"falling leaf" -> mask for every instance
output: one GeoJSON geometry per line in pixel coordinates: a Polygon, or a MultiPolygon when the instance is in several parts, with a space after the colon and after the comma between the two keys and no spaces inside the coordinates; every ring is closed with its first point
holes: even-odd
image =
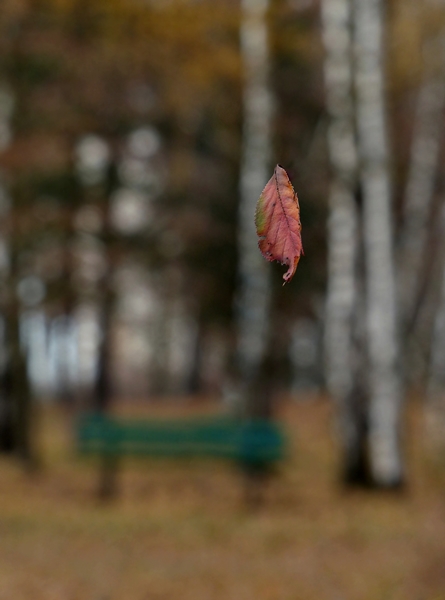
{"type": "Polygon", "coordinates": [[[281,264],[289,266],[287,272],[283,275],[284,283],[290,282],[295,273],[300,257],[303,252],[301,236],[300,212],[297,196],[286,172],[281,166],[277,165],[271,178],[265,187],[257,203],[255,218],[256,227],[259,238],[259,247],[263,256],[269,261],[278,260],[281,264]]]}

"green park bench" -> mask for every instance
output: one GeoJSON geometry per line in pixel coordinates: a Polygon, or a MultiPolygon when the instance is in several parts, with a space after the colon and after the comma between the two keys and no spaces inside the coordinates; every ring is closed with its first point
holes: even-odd
{"type": "Polygon", "coordinates": [[[119,461],[123,456],[136,456],[182,458],[201,458],[223,459],[235,462],[252,479],[255,475],[266,472],[271,465],[282,459],[284,452],[284,437],[279,425],[268,420],[255,419],[251,420],[243,420],[230,417],[200,417],[179,419],[139,420],[127,420],[99,415],[85,415],[79,420],[77,428],[77,444],[81,455],[98,455],[101,459],[99,494],[101,498],[108,498],[114,495],[116,488],[116,474],[119,461]]]}

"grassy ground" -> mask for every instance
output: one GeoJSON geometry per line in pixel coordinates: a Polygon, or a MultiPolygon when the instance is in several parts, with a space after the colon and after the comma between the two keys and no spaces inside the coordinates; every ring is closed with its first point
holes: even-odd
{"type": "Polygon", "coordinates": [[[322,400],[286,406],[282,415],[291,436],[292,455],[266,490],[264,507],[253,513],[245,510],[242,501],[242,480],[230,466],[213,462],[183,463],[156,461],[126,461],[122,474],[120,498],[104,508],[95,501],[96,471],[94,462],[80,461],[73,452],[65,419],[53,410],[43,413],[41,420],[44,466],[41,473],[31,478],[24,476],[16,464],[2,457],[0,467],[0,600],[351,600],[445,600],[445,463],[427,456],[422,448],[421,420],[415,407],[410,411],[408,427],[409,487],[403,494],[346,493],[336,485],[336,450],[331,438],[329,406],[322,400]]]}

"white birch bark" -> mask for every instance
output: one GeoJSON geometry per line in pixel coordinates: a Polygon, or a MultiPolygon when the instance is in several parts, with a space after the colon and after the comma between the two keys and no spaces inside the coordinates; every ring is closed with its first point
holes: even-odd
{"type": "Polygon", "coordinates": [[[357,213],[354,195],[357,180],[357,153],[355,133],[352,79],[352,54],[351,5],[350,0],[323,0],[321,7],[322,33],[326,54],[324,68],[327,108],[330,118],[328,133],[328,150],[333,173],[329,197],[328,240],[328,277],[325,331],[325,357],[327,389],[336,401],[340,439],[345,453],[346,469],[357,460],[362,433],[353,402],[357,400],[353,393],[355,372],[353,357],[353,325],[354,311],[357,295],[355,276],[355,267],[357,251],[357,213]]]}
{"type": "Polygon", "coordinates": [[[328,131],[328,146],[333,175],[329,197],[328,242],[328,282],[326,316],[326,376],[328,390],[337,398],[343,398],[350,392],[352,385],[351,352],[351,323],[355,297],[354,266],[356,247],[356,212],[354,200],[354,189],[356,177],[357,160],[354,129],[354,116],[352,98],[352,69],[351,60],[350,5],[349,0],[324,0],[322,4],[322,16],[323,38],[326,54],[324,67],[327,107],[330,117],[330,123],[328,131]]]}
{"type": "Polygon", "coordinates": [[[404,202],[403,220],[399,242],[398,261],[399,272],[398,283],[398,295],[402,321],[405,330],[412,318],[418,296],[423,257],[428,238],[428,226],[434,193],[435,179],[438,167],[439,154],[443,130],[442,112],[445,106],[445,48],[441,36],[427,43],[424,48],[425,74],[418,98],[408,176],[404,202]]]}
{"type": "Polygon", "coordinates": [[[361,182],[363,197],[363,232],[366,270],[367,324],[370,396],[369,413],[369,449],[372,474],[376,484],[382,486],[396,486],[403,478],[399,436],[401,403],[401,393],[397,367],[397,336],[391,217],[391,194],[388,163],[388,146],[385,119],[383,57],[383,25],[381,0],[354,0],[354,24],[358,140],[361,163],[361,182]]]}
{"type": "Polygon", "coordinates": [[[248,380],[254,377],[264,354],[267,339],[270,302],[269,266],[258,251],[254,217],[256,203],[269,177],[271,153],[271,132],[272,98],[268,83],[269,63],[269,53],[266,17],[268,8],[268,0],[241,0],[242,19],[240,32],[241,50],[244,78],[244,91],[243,142],[240,178],[240,196],[238,230],[239,276],[239,286],[236,303],[236,312],[238,332],[237,355],[237,362],[243,377],[248,380]]]}

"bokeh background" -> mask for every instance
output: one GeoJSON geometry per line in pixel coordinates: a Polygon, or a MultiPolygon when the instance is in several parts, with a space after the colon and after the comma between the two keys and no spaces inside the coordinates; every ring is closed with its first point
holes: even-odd
{"type": "Polygon", "coordinates": [[[283,600],[438,600],[445,597],[445,343],[443,111],[445,107],[445,8],[440,0],[353,0],[0,0],[0,600],[168,600],[172,599],[283,600]],[[79,416],[92,411],[123,418],[188,417],[199,414],[256,413],[280,421],[288,436],[288,454],[265,487],[262,505],[253,510],[243,502],[244,479],[231,466],[212,461],[124,459],[117,499],[105,505],[96,499],[97,461],[78,458],[75,435],[79,416]],[[304,253],[293,282],[282,287],[283,267],[261,259],[253,226],[255,203],[278,162],[287,170],[300,200],[304,253]],[[369,215],[380,210],[365,177],[379,163],[390,185],[376,255],[369,240],[369,215]],[[391,290],[395,280],[399,285],[376,319],[395,335],[375,352],[373,326],[364,326],[381,289],[391,290]],[[371,130],[385,127],[380,156],[367,151],[363,106],[371,111],[371,130]],[[342,163],[349,122],[357,148],[357,161],[342,163]],[[357,233],[334,236],[348,210],[357,233]],[[363,87],[363,64],[374,65],[369,88],[363,87]],[[372,270],[376,258],[394,271],[372,270]],[[393,381],[379,397],[378,381],[393,381]],[[347,292],[354,278],[354,309],[347,292]],[[360,14],[372,32],[360,30],[360,14]],[[335,197],[335,181],[347,195],[335,197]]]}

